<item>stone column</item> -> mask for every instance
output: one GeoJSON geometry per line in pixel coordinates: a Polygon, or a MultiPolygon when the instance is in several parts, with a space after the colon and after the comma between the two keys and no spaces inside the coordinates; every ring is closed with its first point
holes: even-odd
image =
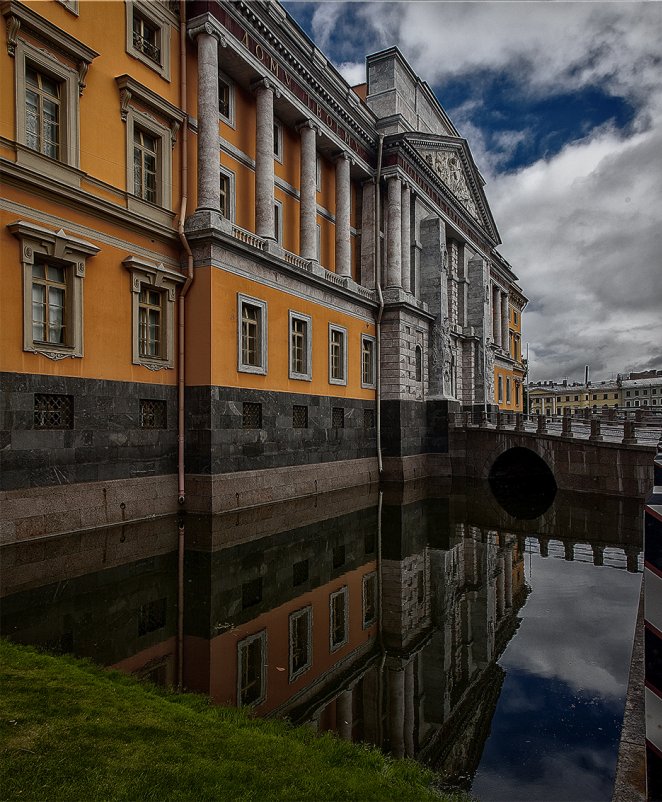
{"type": "Polygon", "coordinates": [[[335,233],[335,270],[336,274],[347,277],[351,277],[351,253],[350,230],[351,194],[350,171],[350,158],[348,153],[344,152],[336,160],[336,210],[335,233]]]}
{"type": "Polygon", "coordinates": [[[336,723],[339,737],[344,740],[352,740],[353,720],[353,691],[350,689],[340,694],[336,701],[336,723]]]}
{"type": "Polygon", "coordinates": [[[387,240],[387,267],[386,284],[387,288],[398,288],[402,286],[401,264],[402,254],[401,219],[401,180],[396,176],[389,176],[388,181],[388,200],[387,219],[388,223],[387,240]]]}
{"type": "Polygon", "coordinates": [[[190,32],[197,42],[198,84],[198,188],[197,209],[220,212],[220,178],[218,96],[218,47],[226,44],[224,38],[210,21],[190,32]]]}
{"type": "Polygon", "coordinates": [[[496,286],[492,286],[492,338],[495,345],[499,346],[501,343],[500,309],[500,289],[496,286]]]}
{"type": "Polygon", "coordinates": [[[253,85],[257,98],[255,192],[256,220],[256,234],[267,239],[275,240],[276,236],[274,221],[274,128],[273,105],[275,90],[273,83],[265,77],[253,85]]]}
{"type": "Polygon", "coordinates": [[[304,259],[318,260],[317,247],[317,159],[316,140],[318,132],[318,128],[310,119],[299,125],[300,141],[300,254],[304,259]]]}
{"type": "Polygon", "coordinates": [[[411,210],[410,201],[411,197],[409,185],[403,181],[401,196],[401,279],[403,289],[407,292],[411,292],[411,210]]]}
{"type": "Polygon", "coordinates": [[[363,183],[362,189],[361,254],[361,284],[371,289],[375,287],[375,181],[371,179],[363,183]]]}
{"type": "Polygon", "coordinates": [[[501,296],[501,347],[507,352],[509,352],[509,326],[508,303],[508,294],[502,291],[501,296]]]}

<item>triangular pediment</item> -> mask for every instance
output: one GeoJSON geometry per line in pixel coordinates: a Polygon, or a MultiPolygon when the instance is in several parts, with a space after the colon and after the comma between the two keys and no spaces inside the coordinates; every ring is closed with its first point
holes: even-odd
{"type": "Polygon", "coordinates": [[[425,162],[438,179],[442,182],[457,204],[493,239],[498,242],[499,236],[483,190],[484,182],[474,162],[466,141],[458,137],[419,134],[406,134],[407,140],[425,162]]]}

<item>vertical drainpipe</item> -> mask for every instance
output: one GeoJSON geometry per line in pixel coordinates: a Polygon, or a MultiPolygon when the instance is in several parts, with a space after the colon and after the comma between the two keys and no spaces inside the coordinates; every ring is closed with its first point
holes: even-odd
{"type": "Polygon", "coordinates": [[[383,296],[381,286],[381,261],[380,236],[381,208],[380,185],[383,143],[384,135],[379,133],[375,186],[375,257],[374,261],[375,267],[375,286],[379,301],[379,307],[376,322],[376,340],[377,344],[376,365],[376,432],[378,465],[379,477],[383,475],[383,464],[381,442],[381,323],[384,307],[383,296]]]}
{"type": "MultiPolygon", "coordinates": [[[[180,207],[178,225],[178,233],[181,244],[186,256],[186,280],[179,294],[178,307],[178,503],[183,506],[185,499],[185,476],[184,455],[185,431],[185,298],[193,281],[193,255],[184,231],[184,223],[186,215],[188,182],[188,126],[187,93],[186,36],[186,0],[180,0],[180,107],[184,114],[182,133],[180,207]]],[[[183,516],[178,523],[178,569],[177,574],[178,588],[176,654],[177,664],[177,687],[181,692],[183,685],[184,645],[184,566],[185,526],[183,516]]]]}

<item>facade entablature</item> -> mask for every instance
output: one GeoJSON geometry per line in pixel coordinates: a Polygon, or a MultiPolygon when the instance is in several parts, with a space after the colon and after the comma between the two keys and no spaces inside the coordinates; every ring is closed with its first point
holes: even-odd
{"type": "Polygon", "coordinates": [[[491,254],[500,240],[482,189],[482,179],[475,169],[463,139],[407,135],[388,136],[384,141],[383,166],[383,175],[398,172],[419,191],[422,196],[445,217],[458,232],[461,238],[466,238],[473,248],[486,254],[491,254]],[[426,151],[425,144],[430,152],[443,152],[455,159],[454,167],[457,173],[455,184],[450,176],[425,157],[426,151]],[[468,196],[478,218],[471,214],[467,206],[468,196]],[[461,197],[454,193],[449,184],[453,186],[461,197]]]}
{"type": "Polygon", "coordinates": [[[366,174],[370,174],[375,164],[375,138],[374,118],[359,98],[320,54],[317,63],[311,56],[311,49],[319,53],[311,41],[304,39],[287,16],[261,20],[262,9],[256,4],[238,3],[232,6],[215,2],[195,2],[190,4],[188,29],[192,36],[211,17],[213,27],[222,29],[222,67],[239,83],[247,87],[263,77],[272,82],[278,95],[276,111],[288,124],[294,125],[306,119],[312,119],[335,150],[348,150],[366,174]],[[302,51],[297,57],[296,48],[302,51]]]}

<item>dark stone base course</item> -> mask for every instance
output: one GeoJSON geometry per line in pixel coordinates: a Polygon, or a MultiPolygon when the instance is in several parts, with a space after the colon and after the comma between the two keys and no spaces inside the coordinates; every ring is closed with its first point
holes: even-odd
{"type": "Polygon", "coordinates": [[[381,412],[382,448],[384,457],[397,457],[424,454],[448,453],[448,413],[459,411],[460,405],[456,402],[444,400],[411,401],[405,400],[383,400],[381,404],[381,412]]]}
{"type": "Polygon", "coordinates": [[[187,435],[186,450],[186,474],[222,474],[318,463],[368,458],[376,456],[376,429],[364,427],[364,409],[376,410],[374,401],[211,386],[186,388],[187,435]],[[258,429],[243,429],[243,402],[262,404],[262,427],[258,429]],[[308,428],[294,428],[293,422],[293,405],[308,406],[308,428]],[[332,427],[332,410],[341,406],[344,410],[344,428],[332,427]]]}
{"type": "Polygon", "coordinates": [[[177,431],[176,387],[144,383],[112,381],[55,376],[2,373],[0,377],[2,392],[0,396],[0,489],[4,490],[163,475],[176,472],[177,431]],[[34,429],[34,397],[36,393],[61,394],[73,396],[73,429],[34,429]],[[167,406],[167,429],[141,429],[140,424],[140,399],[166,400],[167,406]]]}

